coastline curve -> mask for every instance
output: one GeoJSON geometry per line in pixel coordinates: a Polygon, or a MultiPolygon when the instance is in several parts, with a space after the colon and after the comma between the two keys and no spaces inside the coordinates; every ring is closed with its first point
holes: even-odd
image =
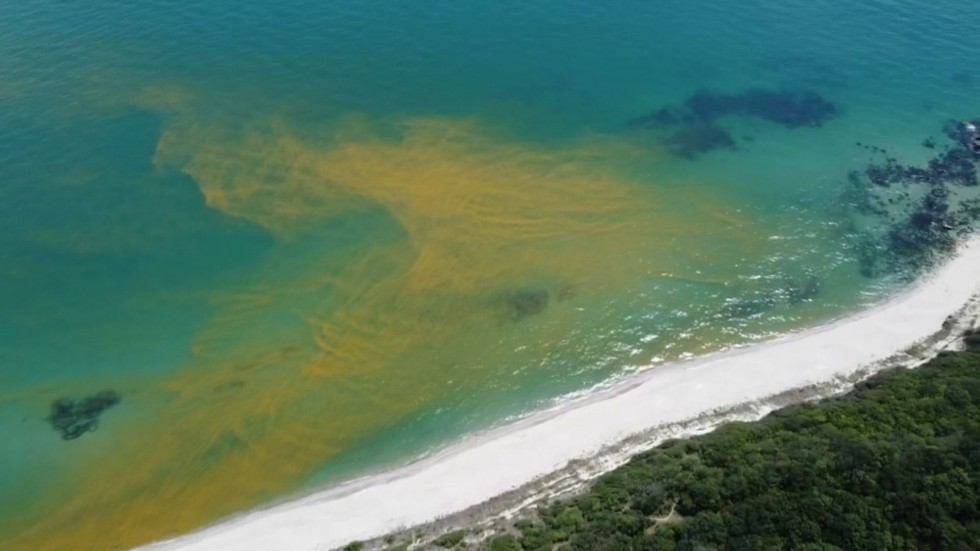
{"type": "MultiPolygon", "coordinates": [[[[919,346],[919,354],[949,345],[936,330],[952,318],[976,315],[976,296],[980,290],[980,238],[974,237],[962,245],[956,255],[903,293],[879,305],[823,325],[785,335],[766,342],[652,368],[594,392],[466,438],[430,456],[394,470],[369,476],[287,503],[233,517],[201,531],[138,548],[149,551],[220,549],[256,549],[325,550],[427,523],[468,510],[504,494],[512,494],[510,508],[534,502],[534,492],[562,493],[623,463],[627,458],[667,439],[707,431],[728,420],[758,418],[780,405],[843,391],[859,379],[896,363],[915,364],[919,359],[909,348],[919,346]]],[[[497,514],[509,506],[497,504],[497,514]]]]}

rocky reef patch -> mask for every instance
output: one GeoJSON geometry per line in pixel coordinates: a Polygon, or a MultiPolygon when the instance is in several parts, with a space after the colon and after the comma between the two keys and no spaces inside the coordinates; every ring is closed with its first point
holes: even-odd
{"type": "Polygon", "coordinates": [[[808,273],[804,276],[797,278],[786,277],[776,286],[748,296],[740,297],[734,297],[726,301],[725,305],[713,314],[713,318],[727,320],[751,319],[757,317],[780,307],[794,306],[817,299],[820,293],[821,283],[816,275],[808,273]]]}
{"type": "Polygon", "coordinates": [[[550,295],[548,291],[543,289],[535,290],[522,290],[514,293],[508,296],[506,301],[510,317],[514,321],[518,321],[529,316],[541,313],[548,307],[550,300],[550,295]]]}
{"type": "Polygon", "coordinates": [[[877,229],[864,231],[860,239],[858,250],[862,274],[868,277],[903,272],[911,275],[931,264],[935,256],[953,249],[957,237],[972,232],[980,214],[980,178],[978,174],[980,155],[972,146],[980,120],[974,121],[948,121],[943,125],[941,137],[928,137],[922,141],[922,146],[936,153],[923,164],[904,164],[882,147],[856,142],[857,146],[869,151],[873,157],[864,169],[852,171],[848,176],[848,201],[858,214],[873,220],[886,220],[877,229]]]}
{"type": "Polygon", "coordinates": [[[720,119],[731,116],[764,120],[790,129],[819,127],[840,114],[839,107],[815,92],[803,90],[771,90],[752,88],[736,94],[723,94],[705,90],[698,91],[687,98],[681,106],[663,107],[629,121],[629,126],[637,130],[664,130],[668,132],[663,139],[663,145],[672,153],[678,156],[691,159],[717,149],[737,149],[737,145],[729,131],[719,124],[720,119]]]}
{"type": "Polygon", "coordinates": [[[686,125],[667,136],[663,143],[672,154],[688,159],[693,159],[705,153],[718,149],[724,149],[737,150],[737,144],[729,132],[723,128],[713,123],[695,124],[686,125]]]}
{"type": "Polygon", "coordinates": [[[74,440],[87,433],[95,431],[98,427],[100,417],[105,411],[119,403],[121,399],[120,395],[114,390],[104,390],[92,395],[78,399],[60,398],[52,403],[50,413],[47,419],[53,429],[60,433],[63,440],[74,440]]]}

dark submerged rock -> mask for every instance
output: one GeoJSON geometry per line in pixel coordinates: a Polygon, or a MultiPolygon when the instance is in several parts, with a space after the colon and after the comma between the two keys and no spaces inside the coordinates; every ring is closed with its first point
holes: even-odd
{"type": "Polygon", "coordinates": [[[526,317],[540,313],[548,306],[550,297],[548,291],[544,290],[531,290],[527,291],[519,291],[509,296],[507,300],[512,319],[516,321],[526,317]]]}
{"type": "Polygon", "coordinates": [[[725,305],[716,312],[715,317],[734,320],[754,318],[772,310],[787,305],[792,306],[815,299],[820,294],[820,281],[816,276],[810,275],[801,280],[786,278],[781,286],[770,294],[753,298],[740,298],[727,300],[725,305]]]}
{"type": "Polygon", "coordinates": [[[813,91],[780,90],[776,91],[754,88],[735,94],[720,94],[705,90],[701,90],[688,97],[681,107],[665,107],[628,121],[630,126],[637,129],[648,129],[681,127],[663,140],[667,148],[676,155],[689,158],[717,149],[735,149],[737,144],[728,132],[717,124],[718,119],[728,116],[763,119],[788,128],[818,127],[839,114],[837,106],[813,91]]]}
{"type": "Polygon", "coordinates": [[[677,110],[669,108],[663,108],[643,116],[637,117],[629,121],[629,126],[641,129],[657,127],[677,125],[683,122],[683,114],[677,110]]]}
{"type": "Polygon", "coordinates": [[[774,300],[770,299],[741,299],[731,301],[721,308],[719,312],[722,317],[732,319],[740,319],[751,318],[761,314],[774,308],[776,304],[774,300]]]}
{"type": "Polygon", "coordinates": [[[787,282],[782,292],[787,302],[794,305],[813,300],[820,294],[820,281],[814,276],[808,276],[805,281],[801,282],[794,280],[787,282]]]}
{"type": "Polygon", "coordinates": [[[672,154],[688,159],[693,159],[701,155],[717,149],[726,149],[733,150],[737,149],[736,143],[730,134],[724,129],[714,124],[695,124],[686,126],[674,132],[666,138],[665,145],[672,154]]]}
{"type": "Polygon", "coordinates": [[[750,89],[738,94],[716,94],[709,91],[699,91],[687,99],[685,106],[690,114],[701,120],[713,121],[721,117],[730,115],[767,120],[788,128],[809,127],[818,127],[839,114],[838,109],[834,104],[812,91],[793,91],[789,90],[773,91],[762,89],[750,89]]]}
{"type": "MultiPolygon", "coordinates": [[[[906,190],[914,186],[927,186],[927,190],[919,200],[912,200],[908,192],[888,200],[889,204],[900,204],[908,209],[893,213],[864,199],[854,204],[859,212],[893,218],[881,238],[868,240],[858,246],[862,274],[870,277],[886,273],[905,272],[910,274],[930,265],[936,255],[954,249],[957,233],[967,229],[977,219],[980,212],[969,202],[957,204],[958,209],[952,210],[949,202],[950,188],[954,186],[965,187],[978,185],[977,165],[980,157],[972,151],[970,140],[979,133],[969,125],[980,128],[980,121],[946,121],[942,132],[951,141],[923,166],[905,165],[890,157],[881,162],[871,162],[863,172],[867,182],[874,186],[884,188],[900,186],[906,190]]],[[[860,173],[853,173],[848,177],[853,187],[861,186],[860,173]]],[[[876,153],[884,152],[883,149],[858,143],[862,147],[876,153]]],[[[931,141],[933,150],[939,145],[931,141]]]]}
{"type": "Polygon", "coordinates": [[[838,107],[819,95],[810,91],[797,92],[792,91],[770,92],[762,90],[752,90],[743,95],[742,101],[746,113],[784,126],[788,128],[809,127],[819,127],[839,115],[838,107]]]}
{"type": "MultiPolygon", "coordinates": [[[[964,137],[961,129],[963,124],[952,121],[944,127],[944,133],[958,143],[946,147],[923,167],[902,164],[892,157],[886,158],[884,163],[870,163],[864,172],[869,181],[877,186],[886,187],[896,184],[922,184],[937,186],[949,184],[964,186],[978,186],[977,155],[971,149],[969,138],[964,137]]],[[[872,146],[861,146],[875,153],[885,153],[884,149],[872,146]]],[[[935,141],[929,141],[933,150],[936,146],[935,141]]]]}
{"type": "Polygon", "coordinates": [[[64,398],[59,398],[52,403],[50,414],[47,419],[53,428],[61,434],[63,440],[72,440],[97,429],[100,417],[106,410],[120,402],[121,398],[117,392],[112,390],[105,390],[90,396],[75,400],[64,398]]]}

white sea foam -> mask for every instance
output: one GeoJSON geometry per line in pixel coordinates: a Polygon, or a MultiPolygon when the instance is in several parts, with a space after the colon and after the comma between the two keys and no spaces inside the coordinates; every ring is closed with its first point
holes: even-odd
{"type": "Polygon", "coordinates": [[[366,478],[283,505],[247,514],[186,536],[148,546],[152,550],[326,550],[453,514],[563,469],[576,471],[576,464],[591,466],[572,478],[588,478],[622,463],[624,458],[664,438],[707,431],[723,419],[759,417],[771,409],[765,399],[798,388],[839,383],[878,364],[935,333],[945,320],[964,306],[980,291],[980,238],[964,244],[958,255],[908,292],[884,304],[828,324],[755,345],[684,362],[663,365],[564,404],[467,439],[431,457],[396,470],[366,478]]]}

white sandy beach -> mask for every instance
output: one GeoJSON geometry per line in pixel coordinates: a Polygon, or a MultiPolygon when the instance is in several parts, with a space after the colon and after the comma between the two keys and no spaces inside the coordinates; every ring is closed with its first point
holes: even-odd
{"type": "Polygon", "coordinates": [[[570,460],[592,457],[636,434],[649,433],[651,442],[657,438],[657,428],[677,424],[717,410],[755,402],[794,389],[831,382],[852,376],[936,333],[948,317],[956,313],[980,291],[980,238],[963,245],[958,255],[906,293],[882,305],[828,324],[783,337],[763,344],[651,369],[585,398],[469,438],[429,458],[388,473],[375,476],[276,507],[247,514],[187,536],[149,546],[152,550],[327,550],[456,513],[565,467],[570,460]]]}

